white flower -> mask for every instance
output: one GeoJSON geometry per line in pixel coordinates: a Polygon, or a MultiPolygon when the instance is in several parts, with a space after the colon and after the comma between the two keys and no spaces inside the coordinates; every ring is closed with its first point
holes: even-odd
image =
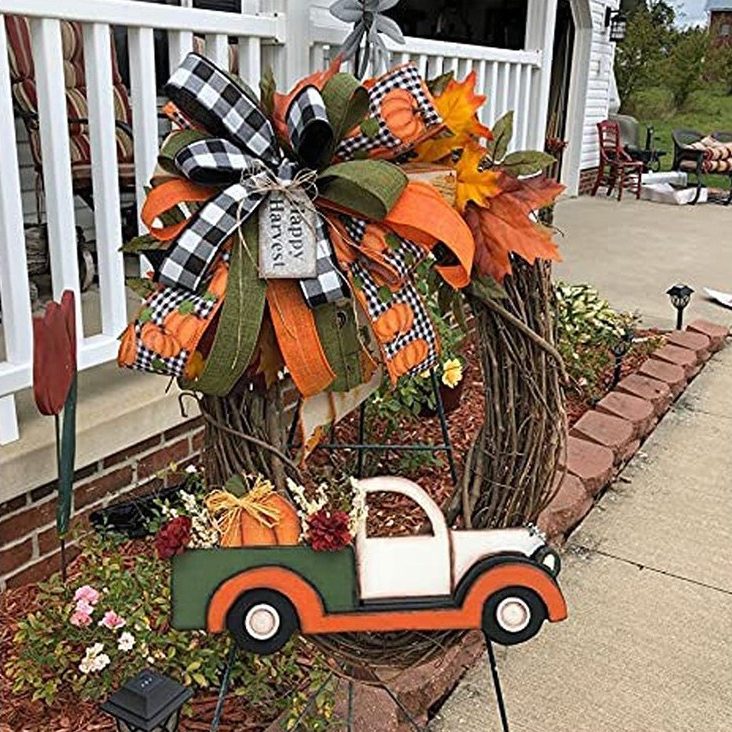
{"type": "Polygon", "coordinates": [[[104,648],[103,643],[96,643],[86,649],[84,657],[81,661],[78,668],[84,674],[88,674],[92,672],[103,670],[111,661],[108,655],[102,652],[104,648]]]}
{"type": "Polygon", "coordinates": [[[102,670],[111,663],[110,657],[106,654],[103,653],[95,657],[95,658],[92,662],[92,671],[100,671],[102,670]]]}
{"type": "Polygon", "coordinates": [[[191,474],[195,474],[199,471],[195,465],[188,465],[185,469],[185,473],[191,474]]]}
{"type": "Polygon", "coordinates": [[[131,632],[125,631],[119,637],[117,646],[119,650],[126,652],[132,650],[135,644],[135,639],[131,632]]]}

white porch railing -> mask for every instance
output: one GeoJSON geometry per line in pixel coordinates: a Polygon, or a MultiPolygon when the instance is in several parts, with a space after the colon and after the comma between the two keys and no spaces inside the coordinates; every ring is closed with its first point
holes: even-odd
{"type": "MultiPolygon", "coordinates": [[[[256,87],[261,74],[261,47],[263,40],[284,41],[284,16],[280,14],[234,14],[120,0],[0,0],[0,13],[26,16],[30,21],[38,105],[48,239],[54,298],[67,288],[75,291],[77,298],[78,363],[81,370],[115,359],[118,337],[127,320],[121,237],[120,207],[112,84],[110,26],[127,27],[133,121],[135,176],[139,211],[143,191],[156,162],[158,147],[154,30],[167,31],[171,68],[193,47],[193,33],[205,36],[206,54],[219,64],[228,64],[228,43],[233,37],[238,43],[240,74],[256,87]],[[101,332],[85,338],[80,305],[74,210],[60,20],[78,21],[82,24],[92,162],[92,176],[101,319],[101,332]]],[[[32,382],[32,332],[29,289],[24,242],[23,215],[5,25],[0,14],[0,148],[4,160],[0,182],[0,291],[6,357],[0,361],[0,445],[19,437],[14,394],[32,382]]]]}
{"type": "MultiPolygon", "coordinates": [[[[459,81],[474,69],[477,77],[476,92],[487,96],[487,100],[480,113],[481,121],[489,127],[508,110],[515,111],[514,137],[509,149],[543,148],[545,121],[534,107],[542,68],[542,50],[512,50],[408,37],[404,46],[385,38],[390,54],[390,64],[406,63],[410,60],[417,64],[422,75],[431,78],[452,70],[459,81]]],[[[311,68],[324,68],[335,54],[344,36],[345,25],[336,20],[323,7],[310,10],[311,25],[311,68]]]]}
{"type": "MultiPolygon", "coordinates": [[[[61,19],[82,23],[93,175],[95,240],[98,259],[101,330],[85,337],[80,306],[77,313],[79,366],[82,370],[115,359],[118,337],[127,320],[120,223],[120,194],[118,185],[110,39],[111,26],[127,28],[134,143],[135,176],[138,204],[155,163],[159,144],[156,95],[154,30],[167,33],[171,69],[193,46],[193,34],[205,37],[205,53],[220,65],[228,61],[228,45],[233,38],[238,45],[239,73],[256,89],[264,62],[273,64],[282,88],[311,69],[322,68],[348,30],[317,4],[324,0],[243,0],[241,15],[123,0],[0,0],[0,147],[3,164],[0,179],[0,294],[5,353],[0,352],[0,445],[19,438],[14,394],[32,384],[32,325],[24,243],[23,212],[5,28],[2,13],[29,17],[37,91],[49,249],[54,298],[67,288],[75,291],[80,305],[74,210],[62,52],[61,19]],[[285,8],[286,14],[259,12],[262,7],[285,8]]],[[[481,120],[489,125],[510,108],[517,112],[513,149],[543,146],[547,84],[551,50],[516,51],[409,38],[405,46],[388,43],[395,64],[412,58],[429,77],[453,69],[459,78],[474,69],[478,77],[478,91],[489,96],[481,120]]],[[[539,9],[545,0],[528,0],[539,9]]]]}

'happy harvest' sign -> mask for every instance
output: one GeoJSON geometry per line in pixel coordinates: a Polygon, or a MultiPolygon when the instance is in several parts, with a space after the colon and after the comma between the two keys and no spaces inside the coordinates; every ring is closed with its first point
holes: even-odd
{"type": "Polygon", "coordinates": [[[315,212],[309,199],[304,191],[290,191],[286,194],[280,191],[273,191],[269,193],[267,200],[260,209],[259,218],[259,260],[260,276],[264,278],[311,278],[316,276],[316,263],[315,212]]]}

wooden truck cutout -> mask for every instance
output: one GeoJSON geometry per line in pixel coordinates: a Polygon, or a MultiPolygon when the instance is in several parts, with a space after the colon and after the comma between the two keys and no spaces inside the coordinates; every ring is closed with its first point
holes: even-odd
{"type": "Polygon", "coordinates": [[[317,552],[306,546],[273,546],[188,550],[174,559],[172,576],[173,626],[179,629],[204,628],[211,632],[231,631],[240,647],[259,654],[274,653],[296,632],[311,634],[368,631],[482,629],[489,639],[508,646],[525,641],[537,634],[546,618],[554,623],[567,617],[566,604],[556,580],[560,567],[559,557],[535,529],[450,530],[438,505],[415,483],[399,477],[378,477],[360,481],[367,494],[386,491],[408,497],[424,511],[433,531],[431,535],[368,537],[364,526],[356,536],[355,547],[333,552],[317,552]]]}

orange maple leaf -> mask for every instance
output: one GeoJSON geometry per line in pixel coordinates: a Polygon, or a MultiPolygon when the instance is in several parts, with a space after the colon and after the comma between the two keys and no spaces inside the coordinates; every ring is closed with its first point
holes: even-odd
{"type": "Polygon", "coordinates": [[[504,174],[499,174],[499,182],[504,191],[481,207],[471,202],[467,205],[464,216],[473,234],[476,245],[474,263],[475,269],[480,276],[489,275],[499,282],[512,272],[510,254],[516,254],[532,265],[538,259],[559,261],[561,258],[550,229],[535,221],[529,216],[536,210],[554,201],[564,187],[556,182],[539,176],[520,180],[504,174]]]}
{"type": "Polygon", "coordinates": [[[416,148],[419,161],[433,162],[444,158],[454,150],[462,148],[471,140],[482,137],[492,139],[491,130],[479,122],[477,111],[485,102],[487,96],[475,94],[476,73],[472,71],[461,83],[451,79],[441,94],[435,98],[435,106],[451,135],[433,138],[423,143],[416,148]]]}
{"type": "Polygon", "coordinates": [[[500,185],[501,173],[494,170],[479,170],[480,163],[486,154],[487,149],[471,141],[464,149],[459,160],[455,165],[456,181],[456,191],[455,206],[461,213],[465,211],[466,205],[471,201],[480,206],[485,206],[490,199],[500,194],[502,190],[500,185]]]}

